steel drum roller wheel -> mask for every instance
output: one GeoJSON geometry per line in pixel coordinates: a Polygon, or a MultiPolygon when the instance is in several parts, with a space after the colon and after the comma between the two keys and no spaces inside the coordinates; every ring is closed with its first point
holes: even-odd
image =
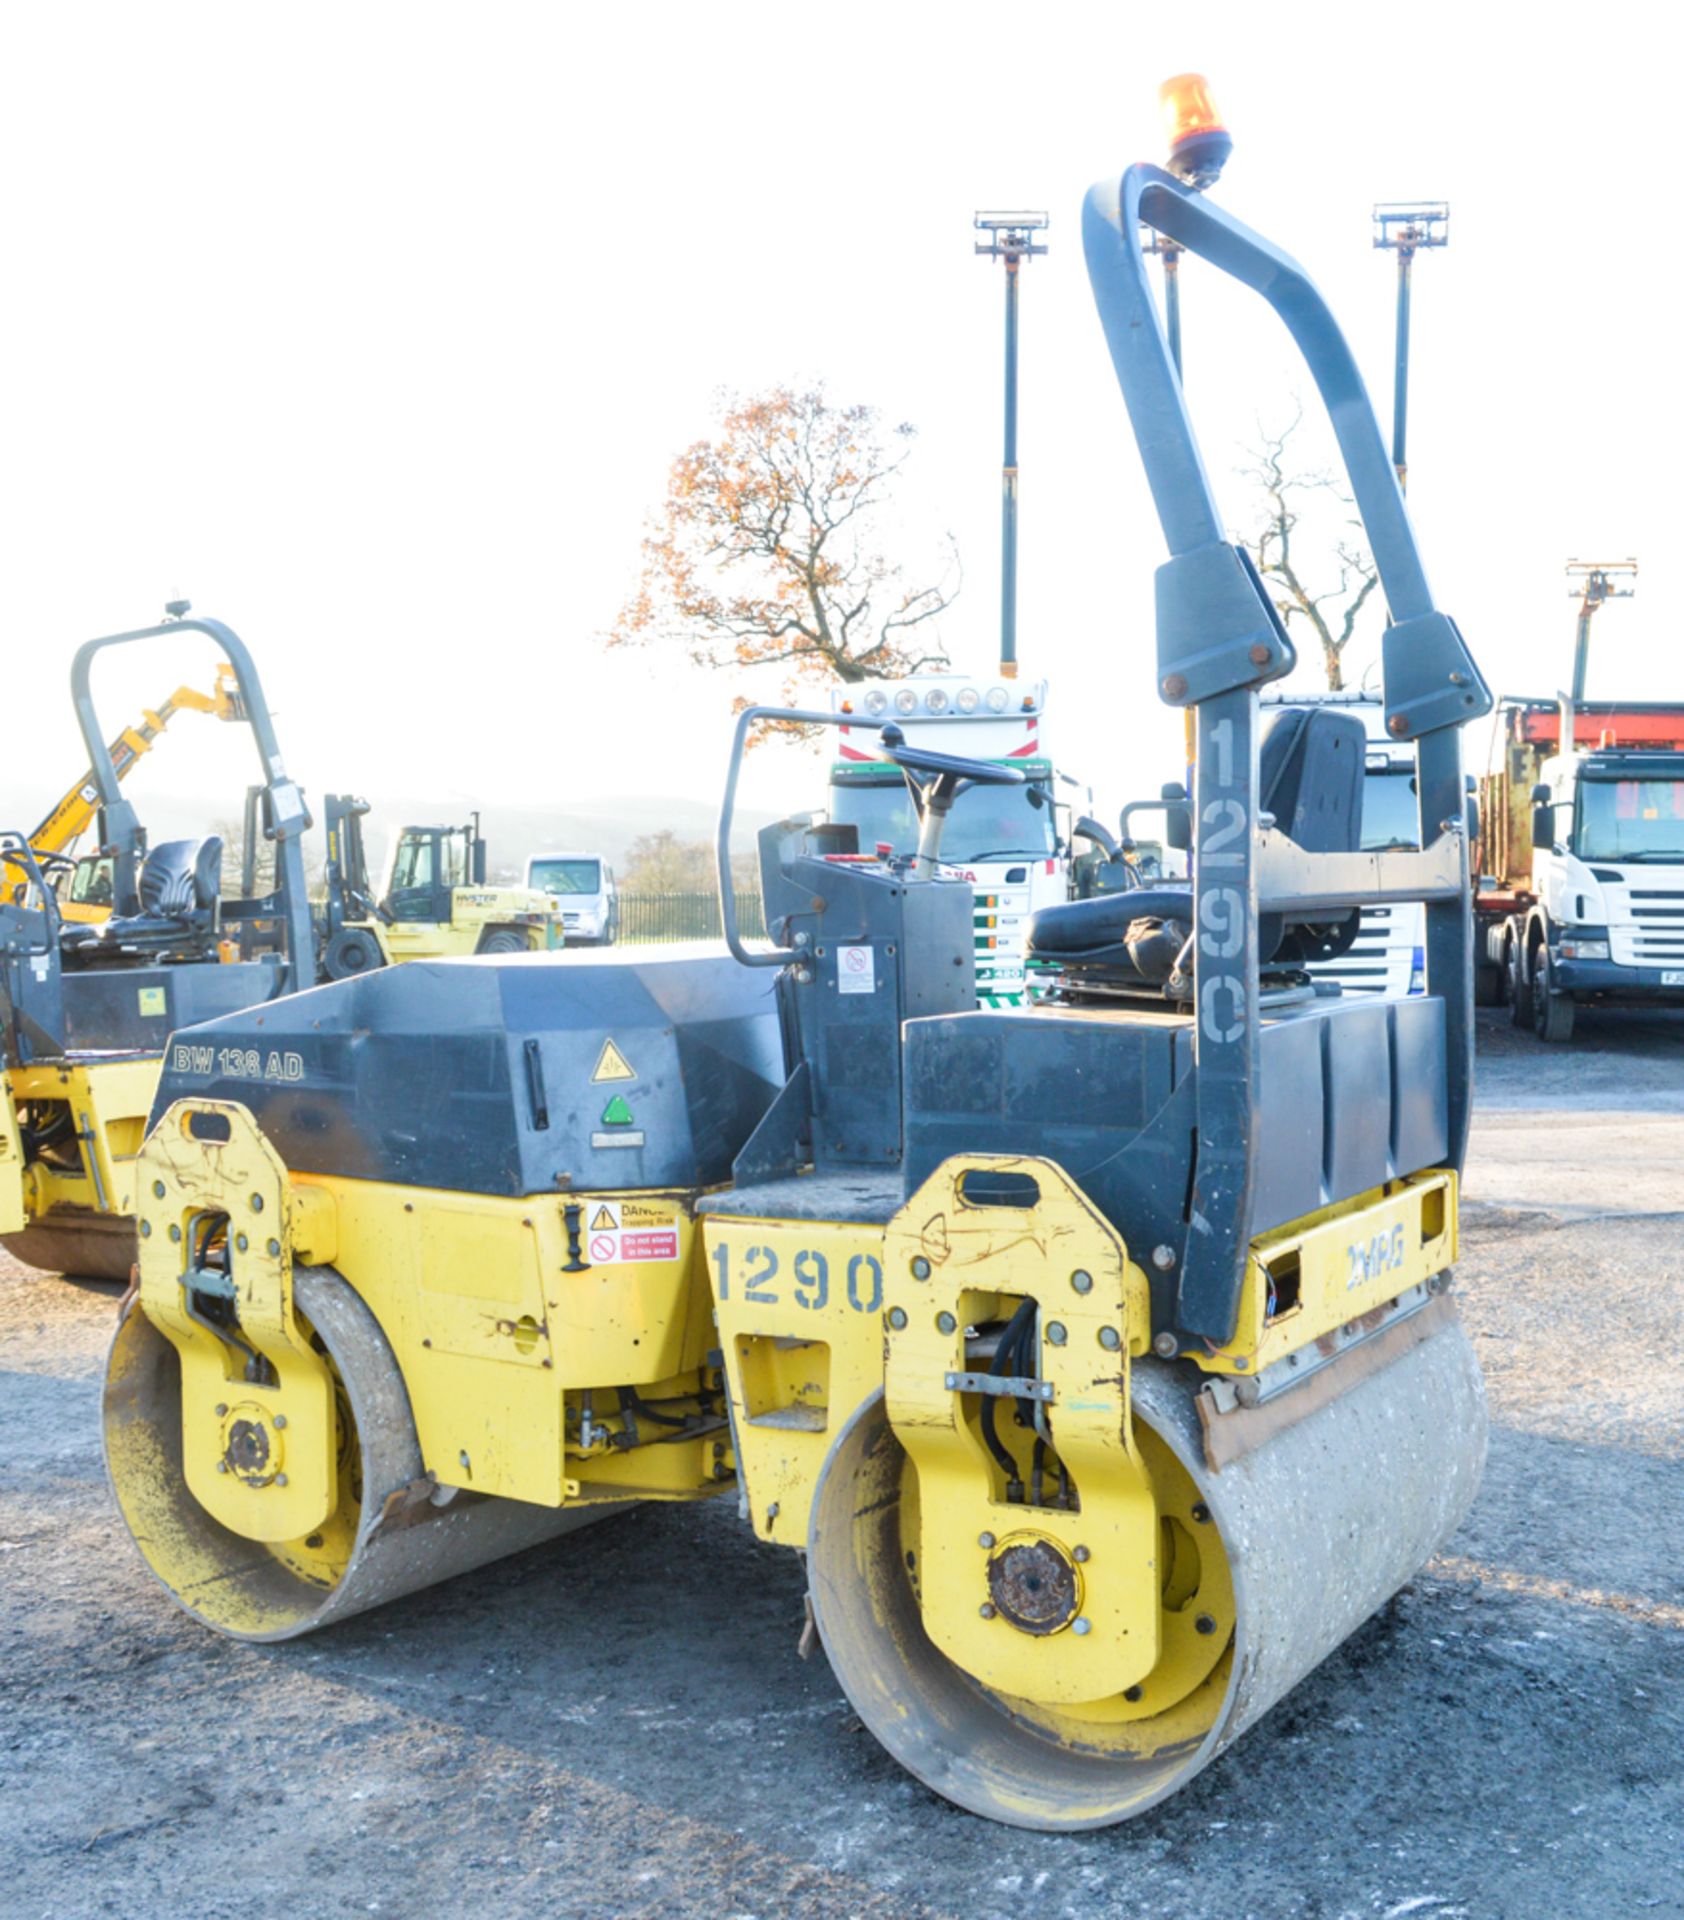
{"type": "Polygon", "coordinates": [[[1110,1825],[1145,1811],[1184,1784],[1332,1651],[1425,1563],[1465,1516],[1483,1468],[1487,1419],[1478,1367],[1457,1321],[1217,1474],[1205,1464],[1190,1371],[1144,1359],[1132,1367],[1133,1412],[1161,1511],[1163,1656],[1143,1685],[1069,1709],[995,1695],[938,1652],[923,1628],[918,1589],[915,1477],[876,1397],[861,1407],[837,1435],[816,1491],[807,1556],[816,1624],[837,1677],[860,1717],[895,1759],[939,1794],[977,1814],[1028,1829],[1071,1830],[1110,1825]]]}
{"type": "Polygon", "coordinates": [[[68,1278],[126,1282],[137,1257],[136,1223],[132,1217],[79,1208],[56,1208],[41,1219],[28,1224],[21,1232],[0,1238],[0,1242],[13,1257],[31,1267],[68,1278]]]}
{"type": "Polygon", "coordinates": [[[426,1497],[422,1458],[399,1365],[373,1314],[346,1281],[332,1269],[299,1267],[294,1272],[294,1305],[333,1367],[339,1431],[338,1504],[326,1523],[305,1538],[271,1545],[244,1538],[212,1518],[189,1492],[183,1472],[179,1358],[136,1301],[122,1318],[110,1351],[103,1403],[106,1463],[118,1506],[144,1560],[178,1604],[203,1622],[233,1638],[262,1642],[292,1638],[617,1512],[621,1505],[560,1510],[460,1493],[441,1507],[426,1497]]]}

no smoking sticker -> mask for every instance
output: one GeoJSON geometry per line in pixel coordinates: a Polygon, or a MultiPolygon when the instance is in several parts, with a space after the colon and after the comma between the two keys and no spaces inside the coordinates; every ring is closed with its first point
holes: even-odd
{"type": "Polygon", "coordinates": [[[838,977],[838,991],[844,994],[871,993],[875,991],[874,949],[869,946],[840,946],[837,951],[838,977]]]}

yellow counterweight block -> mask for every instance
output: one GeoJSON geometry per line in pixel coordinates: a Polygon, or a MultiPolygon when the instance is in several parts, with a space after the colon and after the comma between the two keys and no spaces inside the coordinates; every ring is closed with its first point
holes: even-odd
{"type": "MultiPolygon", "coordinates": [[[[1476,1366],[1446,1299],[1418,1318],[1430,1331],[1376,1369],[1331,1359],[1323,1387],[1293,1408],[1241,1407],[1219,1471],[1199,1411],[1201,1371],[1151,1357],[1148,1284],[1120,1237],[1060,1169],[1043,1159],[960,1158],[946,1163],[882,1228],[710,1217],[705,1225],[742,1471],[757,1531],[806,1547],[813,1613],[834,1670],[864,1722],[902,1764],[959,1805],[1017,1825],[1084,1828],[1129,1818],[1181,1786],[1398,1588],[1460,1521],[1477,1482],[1485,1422],[1476,1366]],[[823,1303],[784,1282],[821,1253],[832,1276],[869,1261],[883,1275],[874,1315],[833,1285],[823,1303]],[[780,1357],[808,1357],[784,1373],[783,1406],[765,1390],[780,1357]],[[1337,1559],[1341,1577],[1330,1597],[1325,1569],[1337,1559]]],[[[1393,1227],[1385,1193],[1339,1215],[1336,1232],[1373,1240],[1393,1227]]],[[[1282,1261],[1282,1235],[1253,1251],[1282,1261]]],[[[1319,1354],[1312,1313],[1298,1323],[1319,1354]]]]}
{"type": "Polygon", "coordinates": [[[702,1364],[713,1337],[682,1195],[505,1199],[290,1175],[248,1111],[235,1103],[195,1100],[172,1105],[149,1137],[140,1162],[140,1286],[112,1345],[104,1402],[107,1462],[118,1503],[146,1562],[184,1608],[235,1638],[288,1638],[603,1517],[637,1498],[697,1498],[720,1485],[727,1432],[702,1364]],[[592,1211],[622,1223],[593,1237],[583,1229],[592,1211]]]}

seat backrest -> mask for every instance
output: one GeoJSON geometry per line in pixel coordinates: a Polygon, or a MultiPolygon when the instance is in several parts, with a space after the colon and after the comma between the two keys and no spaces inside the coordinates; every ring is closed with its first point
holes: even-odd
{"type": "Polygon", "coordinates": [[[140,873],[137,889],[143,913],[170,918],[184,918],[197,911],[213,909],[219,896],[223,841],[214,835],[200,839],[163,842],[149,852],[140,873]]]}
{"type": "Polygon", "coordinates": [[[1362,795],[1367,739],[1362,722],[1353,714],[1332,708],[1287,708],[1273,716],[1260,748],[1260,807],[1274,816],[1278,828],[1307,852],[1353,852],[1361,847],[1362,795]]]}

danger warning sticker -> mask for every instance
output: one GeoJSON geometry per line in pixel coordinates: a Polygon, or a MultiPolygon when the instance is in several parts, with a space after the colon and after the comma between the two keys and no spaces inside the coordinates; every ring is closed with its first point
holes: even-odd
{"type": "Polygon", "coordinates": [[[593,1265],[636,1264],[676,1260],[680,1255],[678,1223],[671,1209],[642,1203],[605,1200],[587,1204],[587,1252],[593,1265]]]}
{"type": "Polygon", "coordinates": [[[616,1045],[612,1038],[606,1039],[591,1077],[593,1083],[636,1080],[636,1072],[616,1045]]]}

